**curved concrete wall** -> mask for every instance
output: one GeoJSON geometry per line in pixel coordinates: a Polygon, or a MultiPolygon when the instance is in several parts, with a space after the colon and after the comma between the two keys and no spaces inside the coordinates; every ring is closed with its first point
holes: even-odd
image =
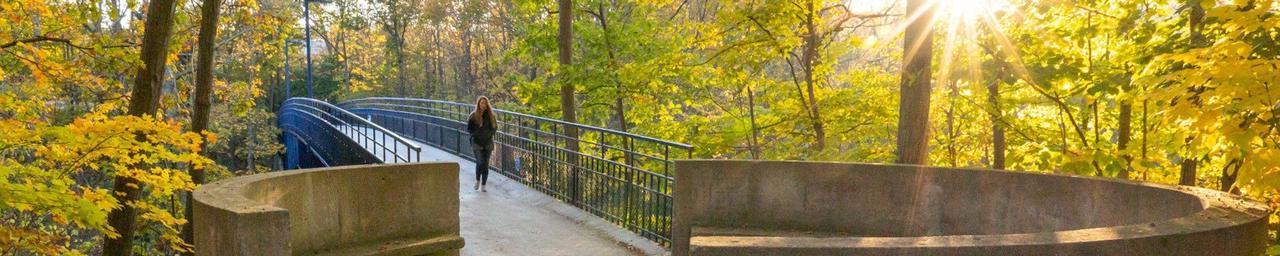
{"type": "Polygon", "coordinates": [[[1116,255],[1257,255],[1264,249],[1266,235],[1264,227],[1268,210],[1261,204],[1211,190],[1071,176],[1000,171],[895,165],[807,162],[774,162],[693,160],[676,162],[674,231],[674,255],[740,255],[744,254],[863,255],[903,254],[948,255],[1032,254],[1037,255],[1109,254],[1116,255]]]}
{"type": "Polygon", "coordinates": [[[459,233],[458,165],[454,163],[418,163],[413,164],[364,165],[277,172],[238,177],[201,186],[194,193],[195,246],[197,255],[453,255],[464,245],[459,233]]]}

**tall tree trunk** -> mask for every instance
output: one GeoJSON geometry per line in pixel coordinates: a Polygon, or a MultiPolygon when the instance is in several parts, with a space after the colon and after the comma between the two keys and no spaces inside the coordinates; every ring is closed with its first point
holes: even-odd
{"type": "Polygon", "coordinates": [[[610,34],[607,11],[603,3],[598,3],[594,15],[601,29],[604,49],[606,55],[608,68],[610,73],[608,75],[610,80],[614,83],[616,91],[616,95],[614,95],[615,101],[612,116],[609,118],[617,123],[617,128],[624,132],[626,131],[625,116],[625,105],[623,99],[625,96],[625,89],[622,83],[617,78],[616,67],[616,61],[610,34]]]}
{"type": "Polygon", "coordinates": [[[747,92],[748,102],[748,109],[751,126],[751,141],[750,151],[753,159],[759,159],[759,146],[760,148],[758,139],[760,132],[756,121],[756,117],[754,109],[754,95],[751,85],[746,88],[747,92]]]}
{"type": "MultiPolygon", "coordinates": [[[[165,73],[166,59],[173,30],[176,0],[152,0],[149,4],[147,10],[140,58],[144,64],[136,74],[127,113],[134,116],[155,115],[158,110],[165,73]]],[[[131,255],[132,249],[132,241],[135,231],[135,224],[138,210],[126,202],[138,200],[142,185],[137,179],[118,175],[114,180],[112,195],[122,206],[108,213],[108,224],[120,235],[114,238],[103,235],[103,254],[108,256],[131,255]]],[[[136,139],[141,141],[146,139],[144,134],[137,134],[136,139]]]]}
{"type": "MultiPolygon", "coordinates": [[[[572,44],[573,34],[572,30],[573,12],[573,0],[558,0],[558,14],[559,18],[558,37],[558,58],[561,72],[560,79],[561,87],[560,91],[562,118],[564,122],[576,123],[576,109],[574,86],[564,74],[570,70],[572,65],[572,44]]],[[[567,129],[566,132],[570,138],[576,138],[576,129],[567,129]]],[[[571,143],[571,149],[576,152],[577,147],[576,143],[571,143]]]]}
{"type": "Polygon", "coordinates": [[[816,100],[815,91],[814,71],[819,61],[818,51],[819,43],[816,24],[815,25],[817,12],[814,5],[813,0],[807,1],[807,17],[805,21],[806,32],[802,56],[803,69],[805,73],[805,82],[807,87],[808,107],[811,125],[814,130],[815,138],[814,149],[820,151],[825,148],[826,136],[820,109],[816,100]]]}
{"type": "MultiPolygon", "coordinates": [[[[575,95],[573,82],[564,74],[576,72],[572,69],[573,11],[573,0],[557,0],[559,21],[557,39],[560,70],[558,81],[561,85],[560,92],[562,120],[568,123],[577,123],[575,95]]],[[[566,126],[564,131],[566,139],[566,149],[572,152],[579,152],[578,133],[577,127],[566,126]]],[[[581,195],[578,189],[579,179],[578,170],[574,167],[571,176],[571,198],[574,205],[578,204],[581,195]]],[[[577,159],[575,154],[567,154],[570,156],[568,160],[570,166],[576,166],[577,159]]]]}
{"type": "Polygon", "coordinates": [[[946,82],[949,90],[948,97],[948,108],[945,113],[946,122],[947,142],[946,146],[947,152],[947,156],[950,166],[954,167],[958,167],[958,151],[956,147],[958,133],[955,124],[955,113],[957,104],[956,103],[959,92],[955,80],[946,82]]]}
{"type": "MultiPolygon", "coordinates": [[[[617,92],[615,96],[615,100],[611,120],[616,121],[616,128],[623,132],[628,132],[628,127],[625,109],[625,100],[627,91],[623,82],[618,79],[616,71],[617,67],[616,57],[613,48],[609,26],[607,9],[603,3],[597,5],[596,19],[601,28],[604,48],[606,53],[607,61],[610,72],[610,80],[615,84],[617,92]]],[[[625,159],[627,165],[634,164],[634,155],[630,152],[634,150],[631,142],[625,142],[624,146],[627,153],[625,159]]]]}
{"type": "Polygon", "coordinates": [[[438,79],[435,75],[433,68],[432,53],[430,49],[424,49],[422,53],[421,59],[422,63],[422,73],[423,79],[422,83],[424,86],[422,93],[422,97],[430,99],[432,92],[435,87],[434,82],[438,79]]]}
{"type": "MultiPolygon", "coordinates": [[[[1188,27],[1190,31],[1190,39],[1192,47],[1202,47],[1205,43],[1205,39],[1202,33],[1205,11],[1200,4],[1202,0],[1188,0],[1189,10],[1188,27]]],[[[1180,183],[1182,185],[1194,186],[1196,184],[1197,176],[1198,157],[1194,156],[1195,152],[1191,152],[1190,144],[1194,139],[1194,135],[1185,138],[1185,144],[1187,151],[1181,164],[1180,183]]]]}
{"type": "Polygon", "coordinates": [[[405,53],[404,48],[405,44],[404,39],[405,33],[403,27],[401,27],[399,34],[396,38],[397,40],[396,44],[397,78],[401,93],[397,96],[402,96],[408,95],[410,91],[406,82],[405,71],[405,53]]]}
{"type": "Polygon", "coordinates": [[[932,42],[931,25],[935,8],[930,5],[928,0],[908,0],[907,7],[907,17],[916,17],[907,27],[904,38],[904,57],[905,61],[901,76],[900,86],[899,113],[896,154],[896,163],[905,164],[926,164],[928,155],[929,109],[930,103],[932,42]]]}
{"type": "MultiPolygon", "coordinates": [[[[433,31],[433,39],[435,46],[433,50],[434,65],[434,69],[437,79],[437,90],[441,88],[445,88],[445,83],[446,81],[444,69],[444,50],[440,33],[440,28],[436,27],[433,31]]],[[[436,97],[445,97],[446,95],[441,92],[437,91],[432,94],[436,97]]]]}
{"type": "Polygon", "coordinates": [[[475,83],[474,72],[472,67],[473,63],[473,57],[472,46],[473,42],[470,24],[464,24],[464,28],[460,31],[461,35],[462,58],[461,69],[462,85],[466,90],[466,94],[470,96],[475,96],[475,83]]]}
{"type": "MultiPolygon", "coordinates": [[[[204,0],[202,10],[198,40],[196,78],[193,107],[193,115],[191,121],[191,131],[197,133],[203,132],[207,129],[211,105],[211,87],[213,83],[212,71],[214,63],[214,53],[217,36],[217,29],[221,0],[204,0]]],[[[191,193],[187,193],[185,199],[184,215],[188,221],[183,227],[182,237],[186,243],[194,245],[193,232],[193,203],[191,193]]],[[[192,166],[189,171],[193,182],[197,185],[203,184],[205,180],[205,169],[192,166]]],[[[203,149],[208,142],[203,142],[201,146],[201,153],[208,154],[203,149]]],[[[185,255],[195,255],[189,252],[185,255]]]]}
{"type": "Polygon", "coordinates": [[[350,81],[352,80],[351,75],[352,73],[349,62],[349,57],[347,49],[349,46],[345,31],[345,23],[347,19],[347,5],[344,3],[338,3],[338,19],[336,28],[337,36],[336,42],[333,42],[338,53],[343,58],[339,58],[341,70],[341,83],[345,83],[347,92],[353,92],[350,81]]]}
{"type": "MultiPolygon", "coordinates": [[[[1148,115],[1149,104],[1149,100],[1145,99],[1142,101],[1142,105],[1141,130],[1142,134],[1141,138],[1140,151],[1139,159],[1141,159],[1140,163],[1145,162],[1148,158],[1148,136],[1150,132],[1150,128],[1148,120],[1149,114],[1148,115]]],[[[1143,171],[1141,174],[1140,180],[1147,180],[1147,172],[1143,171]]]]}
{"type": "Polygon", "coordinates": [[[1002,111],[999,105],[999,81],[993,81],[988,86],[988,103],[991,107],[990,116],[992,132],[992,157],[991,168],[1000,170],[1005,168],[1005,156],[1007,148],[1002,121],[1002,111]]]}
{"type": "Polygon", "coordinates": [[[1132,155],[1123,151],[1127,150],[1131,140],[1131,135],[1132,109],[1132,105],[1126,101],[1125,103],[1121,103],[1119,108],[1118,127],[1118,150],[1122,152],[1121,156],[1125,163],[1123,168],[1119,171],[1118,178],[1123,179],[1128,179],[1132,168],[1131,163],[1133,159],[1132,155]]]}

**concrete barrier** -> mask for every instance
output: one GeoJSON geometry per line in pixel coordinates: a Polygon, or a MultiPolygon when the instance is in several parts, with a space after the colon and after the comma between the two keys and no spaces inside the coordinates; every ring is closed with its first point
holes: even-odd
{"type": "Polygon", "coordinates": [[[459,234],[458,163],[417,163],[408,164],[364,165],[276,172],[238,177],[201,186],[194,193],[195,250],[197,255],[456,255],[465,243],[459,234]]]}
{"type": "Polygon", "coordinates": [[[1260,255],[1265,249],[1267,236],[1265,226],[1270,209],[1261,204],[1228,194],[1206,189],[1052,174],[914,166],[816,162],[677,160],[675,174],[673,232],[673,255],[692,255],[1260,255]]]}

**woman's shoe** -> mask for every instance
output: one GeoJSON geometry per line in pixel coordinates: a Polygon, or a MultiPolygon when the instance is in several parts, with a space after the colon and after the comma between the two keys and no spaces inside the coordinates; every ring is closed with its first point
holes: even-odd
{"type": "Polygon", "coordinates": [[[473,188],[475,190],[479,190],[480,188],[480,183],[478,182],[476,182],[473,188]]]}
{"type": "Polygon", "coordinates": [[[487,192],[486,185],[481,185],[480,188],[482,192],[487,192]]]}

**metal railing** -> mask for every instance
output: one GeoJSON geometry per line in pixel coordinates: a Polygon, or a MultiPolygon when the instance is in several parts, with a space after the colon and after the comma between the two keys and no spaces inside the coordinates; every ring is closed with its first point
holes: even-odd
{"type": "Polygon", "coordinates": [[[286,100],[280,111],[279,124],[286,136],[298,139],[303,145],[288,150],[312,153],[316,159],[306,158],[306,154],[299,161],[302,168],[344,165],[382,163],[399,163],[416,162],[420,160],[421,146],[401,136],[355,114],[326,102],[308,98],[295,97],[286,100]]]}
{"type": "MultiPolygon", "coordinates": [[[[692,153],[692,146],[624,132],[503,110],[495,110],[498,117],[498,132],[495,136],[495,151],[491,160],[491,168],[504,175],[628,229],[663,245],[670,245],[673,201],[671,195],[674,182],[671,171],[676,157],[688,158],[692,153]],[[564,135],[567,129],[577,129],[580,135],[576,138],[564,135]],[[567,149],[570,142],[580,146],[577,152],[567,149]]],[[[465,125],[474,104],[421,99],[397,98],[366,98],[344,102],[339,105],[393,131],[471,160],[475,160],[465,125]]]]}

